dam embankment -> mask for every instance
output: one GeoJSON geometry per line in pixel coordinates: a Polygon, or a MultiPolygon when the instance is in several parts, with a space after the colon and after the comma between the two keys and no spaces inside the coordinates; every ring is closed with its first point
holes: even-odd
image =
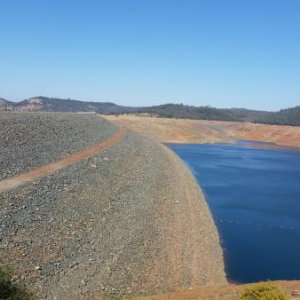
{"type": "MultiPolygon", "coordinates": [[[[107,293],[115,294],[157,290],[169,288],[226,283],[222,251],[217,231],[204,197],[191,173],[179,158],[163,145],[128,130],[118,143],[54,173],[0,195],[1,253],[1,264],[9,266],[16,271],[17,277],[25,282],[40,299],[51,299],[88,298],[107,293]]],[[[86,149],[111,137],[116,130],[116,126],[98,116],[71,114],[39,114],[38,121],[28,113],[11,114],[1,113],[0,118],[7,128],[1,131],[1,138],[5,137],[5,143],[1,145],[1,162],[2,178],[6,179],[37,166],[53,162],[72,152],[86,149]],[[19,127],[25,122],[30,130],[24,129],[20,137],[19,127]],[[53,142],[56,147],[46,147],[53,142]],[[14,122],[9,122],[6,118],[12,118],[14,122]],[[23,167],[18,168],[18,160],[23,167]],[[11,133],[16,132],[15,139],[11,133]],[[65,129],[61,130],[62,122],[65,129]],[[39,133],[34,133],[36,127],[39,133]]]]}

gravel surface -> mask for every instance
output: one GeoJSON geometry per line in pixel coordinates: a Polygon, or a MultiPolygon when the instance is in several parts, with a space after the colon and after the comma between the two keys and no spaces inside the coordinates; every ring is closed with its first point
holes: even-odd
{"type": "MultiPolygon", "coordinates": [[[[95,296],[108,293],[115,294],[158,290],[176,287],[187,287],[200,284],[225,283],[223,259],[217,231],[205,201],[193,177],[181,161],[164,146],[129,131],[122,141],[92,157],[38,181],[2,195],[0,203],[0,251],[1,263],[11,266],[28,285],[32,288],[39,299],[90,299],[95,296]]],[[[113,126],[101,135],[113,132],[113,126]]]]}
{"type": "Polygon", "coordinates": [[[97,115],[90,114],[56,113],[14,113],[0,112],[0,180],[30,170],[34,167],[43,165],[72,153],[101,142],[114,132],[115,127],[97,115]]]}

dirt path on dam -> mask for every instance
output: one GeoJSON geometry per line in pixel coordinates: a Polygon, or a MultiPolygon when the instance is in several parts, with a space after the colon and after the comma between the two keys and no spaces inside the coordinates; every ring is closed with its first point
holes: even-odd
{"type": "Polygon", "coordinates": [[[28,172],[0,181],[0,194],[7,192],[27,183],[29,183],[39,179],[45,176],[53,174],[53,173],[73,164],[89,157],[112,146],[120,141],[124,136],[126,131],[123,127],[119,127],[116,133],[111,137],[102,143],[93,146],[81,151],[72,154],[62,159],[58,160],[46,165],[36,168],[28,172]]]}

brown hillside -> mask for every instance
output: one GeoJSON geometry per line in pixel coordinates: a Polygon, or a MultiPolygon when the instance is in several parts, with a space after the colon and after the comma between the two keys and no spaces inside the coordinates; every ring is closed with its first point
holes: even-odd
{"type": "Polygon", "coordinates": [[[160,142],[179,143],[203,143],[226,142],[231,142],[235,140],[249,140],[273,143],[279,145],[293,147],[300,147],[300,127],[276,125],[271,125],[257,124],[245,122],[230,122],[218,121],[198,120],[176,119],[162,118],[145,116],[127,115],[122,115],[118,116],[107,116],[108,119],[144,134],[152,137],[160,142]]]}

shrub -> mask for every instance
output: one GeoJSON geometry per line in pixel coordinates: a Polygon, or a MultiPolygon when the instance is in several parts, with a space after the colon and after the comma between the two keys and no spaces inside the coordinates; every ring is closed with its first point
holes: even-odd
{"type": "Polygon", "coordinates": [[[288,300],[289,298],[287,294],[282,290],[273,284],[271,283],[265,282],[267,283],[260,283],[252,285],[244,290],[240,296],[240,300],[288,300]]]}
{"type": "Polygon", "coordinates": [[[0,267],[0,299],[13,300],[28,300],[32,299],[30,294],[27,291],[24,286],[20,285],[13,281],[12,276],[12,272],[7,268],[0,267]]]}

